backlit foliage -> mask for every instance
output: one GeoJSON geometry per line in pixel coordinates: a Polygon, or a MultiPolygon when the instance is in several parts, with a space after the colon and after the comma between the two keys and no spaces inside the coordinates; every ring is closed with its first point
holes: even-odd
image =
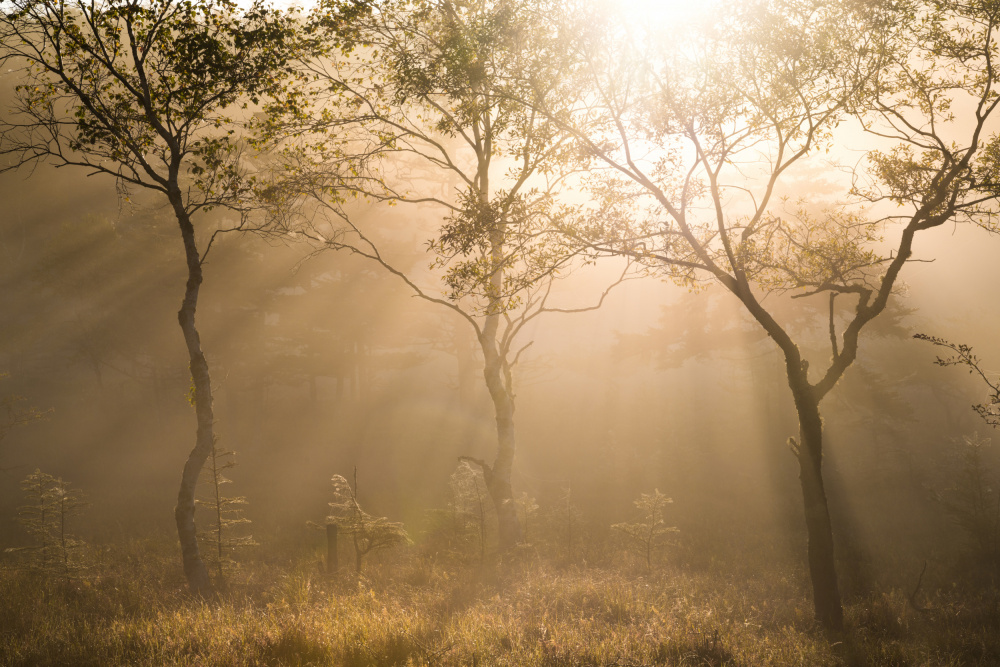
{"type": "Polygon", "coordinates": [[[361,573],[364,557],[372,553],[410,542],[402,523],[390,521],[387,517],[378,517],[371,515],[362,509],[357,499],[356,476],[355,472],[355,487],[351,486],[342,475],[334,475],[332,480],[334,500],[329,503],[332,512],[327,518],[327,522],[338,526],[340,534],[350,535],[355,553],[356,572],[361,573]]]}
{"type": "Polygon", "coordinates": [[[22,68],[13,114],[6,115],[0,125],[3,151],[22,163],[45,159],[82,166],[117,177],[120,183],[165,191],[179,175],[196,188],[184,191],[192,210],[240,203],[249,185],[234,124],[235,114],[280,89],[294,30],[292,19],[259,4],[243,12],[227,0],[183,3],[172,0],[106,0],[96,3],[5,0],[0,35],[4,44],[0,59],[8,65],[22,68]]]}
{"type": "Polygon", "coordinates": [[[210,517],[209,529],[199,532],[199,537],[208,550],[208,559],[215,567],[219,583],[224,582],[226,570],[233,562],[236,551],[258,545],[248,531],[250,519],[244,516],[244,507],[249,503],[244,496],[227,496],[224,492],[224,486],[233,482],[224,473],[236,465],[236,452],[220,448],[217,441],[205,465],[203,480],[203,485],[207,490],[204,499],[198,500],[198,504],[206,509],[210,517]]]}
{"type": "Polygon", "coordinates": [[[18,520],[34,542],[31,546],[9,550],[24,556],[28,568],[53,576],[68,578],[85,567],[80,554],[83,542],[71,535],[71,523],[87,506],[80,491],[69,488],[69,483],[36,469],[20,483],[26,502],[18,511],[18,520]]]}
{"type": "Polygon", "coordinates": [[[635,551],[644,558],[647,568],[651,568],[654,561],[668,541],[670,535],[679,531],[676,527],[667,526],[665,518],[666,507],[674,502],[656,489],[652,494],[643,493],[634,501],[636,521],[614,524],[612,529],[620,533],[635,551]]]}
{"type": "Polygon", "coordinates": [[[524,314],[543,307],[550,281],[569,269],[574,254],[553,231],[553,222],[565,214],[557,199],[567,176],[586,162],[551,119],[524,106],[530,83],[549,87],[551,94],[567,94],[551,64],[533,57],[546,48],[545,35],[533,29],[535,18],[552,9],[546,3],[479,0],[472,2],[345,2],[329,0],[314,10],[309,28],[317,39],[318,53],[303,66],[316,83],[297,99],[296,107],[271,107],[262,134],[275,138],[293,132],[297,140],[283,143],[284,180],[267,190],[277,208],[312,200],[327,210],[327,219],[306,231],[287,220],[287,212],[276,210],[275,215],[296,234],[303,233],[319,244],[351,250],[385,262],[374,234],[361,223],[360,203],[421,204],[434,207],[441,215],[440,231],[427,242],[441,286],[419,285],[429,296],[438,291],[470,317],[524,314]]]}
{"type": "Polygon", "coordinates": [[[935,364],[943,367],[954,366],[963,366],[968,370],[969,374],[977,376],[981,383],[985,385],[988,391],[988,402],[974,404],[973,408],[983,421],[994,428],[1000,427],[1000,378],[991,378],[981,366],[979,358],[974,354],[971,346],[959,343],[952,343],[942,338],[917,333],[914,338],[929,342],[936,346],[953,351],[953,355],[945,357],[937,356],[935,364]]]}

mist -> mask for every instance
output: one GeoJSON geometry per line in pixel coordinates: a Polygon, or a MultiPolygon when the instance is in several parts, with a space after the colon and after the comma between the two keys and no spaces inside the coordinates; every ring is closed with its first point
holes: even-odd
{"type": "MultiPolygon", "coordinates": [[[[257,532],[318,548],[322,538],[307,531],[306,521],[323,519],[331,475],[357,470],[364,498],[375,511],[418,527],[449,502],[448,480],[461,456],[488,457],[495,444],[494,420],[473,338],[448,310],[414,299],[405,286],[358,258],[332,252],[310,257],[311,248],[235,236],[220,239],[208,266],[203,309],[204,342],[216,366],[219,443],[237,452],[233,489],[250,500],[246,510],[257,532]]],[[[648,276],[623,284],[598,311],[542,321],[531,330],[517,380],[520,449],[514,489],[552,505],[570,488],[586,522],[599,532],[628,516],[637,491],[657,488],[673,497],[672,516],[684,541],[723,533],[776,536],[792,547],[800,540],[794,462],[784,442],[794,431],[794,410],[773,344],[727,295],[712,287],[696,293],[648,276]]],[[[169,535],[176,479],[192,428],[186,362],[174,321],[181,288],[180,250],[159,207],[142,201],[124,202],[108,184],[40,166],[32,176],[3,175],[4,290],[3,389],[46,413],[44,418],[5,437],[2,492],[5,547],[25,540],[16,523],[20,479],[37,467],[85,489],[91,505],[79,530],[93,539],[169,535]]],[[[862,550],[911,553],[913,561],[962,555],[964,538],[928,493],[956,475],[955,442],[983,428],[970,406],[983,398],[982,388],[964,372],[933,367],[934,351],[910,336],[919,331],[973,344],[984,360],[1000,359],[996,311],[984,307],[997,277],[991,257],[1000,242],[977,229],[940,230],[947,252],[937,252],[933,238],[924,243],[932,264],[908,266],[906,291],[893,299],[893,313],[867,336],[865,352],[834,392],[828,417],[833,501],[862,550]]],[[[817,356],[827,353],[821,299],[800,324],[817,356]]],[[[600,276],[564,280],[565,299],[592,299],[600,276]]],[[[416,265],[422,261],[420,244],[407,243],[416,265]]]]}
{"type": "Polygon", "coordinates": [[[999,190],[994,11],[957,3],[746,3],[712,9],[595,2],[329,3],[311,7],[79,4],[66,12],[15,0],[0,20],[0,584],[0,664],[439,665],[991,665],[1000,661],[1000,453],[992,438],[1000,422],[1000,317],[989,296],[1000,279],[999,190]]]}

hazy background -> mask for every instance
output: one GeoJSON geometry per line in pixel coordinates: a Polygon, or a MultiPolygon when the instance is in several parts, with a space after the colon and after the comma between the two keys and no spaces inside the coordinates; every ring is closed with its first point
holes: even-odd
{"type": "MultiPolygon", "coordinates": [[[[361,498],[373,512],[404,521],[417,536],[428,509],[445,505],[457,455],[493,458],[496,430],[471,329],[446,309],[414,298],[401,282],[360,259],[331,252],[307,259],[308,248],[233,235],[218,240],[208,262],[197,320],[212,368],[220,445],[239,452],[230,493],[247,496],[255,535],[303,540],[305,522],[325,516],[331,475],[358,472],[361,498]]],[[[177,316],[185,276],[180,243],[171,215],[139,192],[125,199],[108,180],[42,166],[34,171],[0,176],[0,366],[0,396],[18,394],[48,418],[12,432],[0,444],[0,548],[24,540],[15,521],[20,479],[38,467],[83,489],[92,503],[80,532],[85,539],[172,534],[174,501],[183,463],[193,445],[194,413],[186,398],[190,383],[177,316]]],[[[796,463],[785,445],[796,424],[778,352],[728,295],[715,287],[693,293],[656,279],[623,284],[596,313],[539,318],[524,340],[534,340],[517,371],[518,452],[513,484],[547,508],[563,501],[568,488],[589,530],[599,532],[628,512],[636,495],[657,488],[674,498],[671,515],[685,541],[739,527],[789,537],[775,548],[801,549],[802,522],[796,463]]],[[[858,361],[823,405],[827,433],[828,481],[840,548],[873,554],[899,548],[925,559],[961,552],[963,538],[930,495],[955,483],[959,469],[956,440],[984,428],[969,406],[985,393],[964,371],[934,367],[935,348],[910,337],[918,331],[973,345],[987,368],[1000,368],[996,295],[1000,239],[973,228],[951,227],[921,234],[916,254],[934,263],[912,263],[903,274],[907,287],[865,335],[858,361]]],[[[394,209],[387,217],[385,242],[418,271],[431,261],[423,251],[433,222],[419,211],[394,209]]],[[[824,296],[812,299],[814,311],[775,295],[772,302],[818,361],[829,358],[824,296]]],[[[594,299],[616,270],[611,261],[599,274],[565,280],[566,298],[580,303],[594,299]]]]}

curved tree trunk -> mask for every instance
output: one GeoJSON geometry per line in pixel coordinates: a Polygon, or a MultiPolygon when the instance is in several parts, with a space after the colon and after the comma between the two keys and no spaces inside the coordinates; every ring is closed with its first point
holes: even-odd
{"type": "Polygon", "coordinates": [[[832,527],[822,471],[822,422],[817,401],[803,378],[789,378],[799,418],[800,439],[795,448],[800,467],[800,480],[803,497],[808,540],[808,563],[813,590],[816,618],[826,629],[839,630],[843,628],[843,613],[835,562],[832,527]]]}
{"type": "Polygon", "coordinates": [[[181,229],[188,269],[188,277],[184,298],[178,314],[178,318],[189,354],[194,406],[197,420],[196,442],[184,466],[175,514],[175,518],[181,547],[184,572],[191,591],[200,595],[211,595],[212,589],[209,574],[199,550],[195,520],[195,491],[200,473],[212,449],[214,441],[214,421],[211,384],[208,363],[200,344],[200,337],[195,324],[195,317],[200,287],[203,279],[200,256],[195,242],[193,225],[178,196],[170,197],[181,229]]]}

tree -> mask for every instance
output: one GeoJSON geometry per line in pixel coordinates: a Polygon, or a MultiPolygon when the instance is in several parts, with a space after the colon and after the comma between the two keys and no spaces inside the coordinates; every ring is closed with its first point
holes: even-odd
{"type": "Polygon", "coordinates": [[[529,529],[529,521],[535,514],[538,511],[539,507],[534,497],[529,496],[527,492],[522,492],[515,500],[517,506],[521,516],[521,524],[523,528],[524,542],[531,544],[529,529]]]}
{"type": "Polygon", "coordinates": [[[638,520],[630,523],[621,523],[612,525],[612,529],[622,534],[626,539],[631,547],[635,548],[643,555],[648,569],[652,568],[653,554],[665,544],[667,536],[678,531],[676,527],[666,526],[664,516],[667,505],[674,501],[661,493],[658,489],[654,489],[654,494],[643,493],[634,502],[638,516],[638,520]]]}
{"type": "Polygon", "coordinates": [[[196,482],[215,441],[210,371],[195,322],[204,264],[215,233],[206,241],[196,235],[196,216],[218,206],[244,211],[250,183],[232,115],[281,88],[281,73],[296,41],[293,17],[256,4],[242,12],[231,0],[104,0],[99,2],[42,0],[6,0],[0,7],[0,63],[20,69],[13,108],[0,120],[0,152],[10,160],[7,170],[46,161],[112,177],[126,200],[130,188],[146,189],[163,198],[177,221],[185,254],[188,280],[178,317],[190,360],[193,402],[197,418],[196,443],[185,463],[175,513],[185,574],[192,590],[202,595],[212,590],[208,573],[199,551],[194,519],[196,482]]]}
{"type": "Polygon", "coordinates": [[[798,461],[808,537],[808,560],[817,619],[827,628],[840,629],[843,619],[829,510],[823,476],[823,428],[819,406],[857,357],[862,330],[886,309],[905,263],[911,260],[915,235],[951,220],[973,220],[990,227],[998,176],[997,141],[982,134],[999,101],[994,89],[997,16],[991,5],[944,2],[863,3],[830,1],[768,0],[717,10],[696,29],[680,25],[670,34],[580,12],[563,30],[580,84],[591,91],[586,104],[552,107],[541,97],[535,104],[574,136],[606,169],[589,183],[595,198],[588,215],[566,233],[595,252],[631,256],[656,273],[688,285],[711,279],[733,294],[779,348],[799,423],[799,435],[788,442],[798,461]],[[876,143],[890,148],[868,152],[840,200],[826,207],[797,204],[778,195],[783,182],[808,175],[814,155],[836,146],[838,124],[852,120],[876,143]],[[814,329],[829,340],[829,360],[808,359],[765,297],[776,294],[827,298],[826,322],[814,329]],[[877,252],[875,244],[890,232],[889,253],[877,252]],[[956,111],[959,101],[975,111],[967,115],[956,111]]]}
{"type": "Polygon", "coordinates": [[[482,473],[475,471],[467,461],[461,461],[449,479],[449,485],[452,495],[450,506],[455,529],[460,539],[466,536],[469,526],[474,526],[478,536],[480,563],[485,562],[487,538],[487,513],[483,494],[488,493],[482,473]]]}
{"type": "Polygon", "coordinates": [[[1000,492],[997,488],[997,474],[988,461],[993,453],[991,440],[975,433],[954,442],[959,467],[952,481],[946,488],[931,490],[931,496],[965,533],[979,562],[987,567],[995,578],[1000,568],[1000,492]]]}
{"type": "Polygon", "coordinates": [[[492,462],[468,458],[481,467],[497,514],[499,547],[506,550],[523,538],[510,483],[515,455],[515,366],[531,341],[524,342],[525,326],[546,313],[592,310],[602,303],[581,308],[555,308],[549,301],[555,281],[569,272],[575,257],[551,232],[550,222],[564,213],[558,197],[566,179],[585,162],[551,121],[522,104],[525,80],[547,76],[553,96],[571,93],[559,87],[557,71],[537,67],[536,60],[545,57],[547,45],[536,41],[532,23],[551,5],[528,0],[435,0],[415,2],[326,0],[318,6],[311,23],[321,50],[303,66],[316,83],[291,104],[272,111],[266,127],[272,136],[293,133],[301,140],[283,151],[287,177],[262,193],[278,213],[277,228],[295,235],[303,234],[321,247],[345,250],[370,259],[405,282],[420,298],[449,308],[474,330],[483,356],[483,377],[494,407],[498,446],[492,462]],[[408,204],[412,215],[434,216],[441,222],[429,244],[434,279],[392,258],[371,219],[374,205],[408,204]],[[302,226],[280,218],[302,202],[312,202],[322,215],[302,226]],[[425,183],[418,191],[412,185],[417,178],[425,183]]]}
{"type": "Polygon", "coordinates": [[[338,532],[351,535],[355,554],[356,572],[360,575],[364,557],[373,552],[390,548],[399,544],[408,543],[409,538],[401,523],[391,521],[385,517],[376,517],[369,514],[362,509],[357,499],[357,469],[354,473],[354,486],[352,487],[342,475],[336,475],[331,479],[334,492],[334,500],[330,503],[331,515],[327,517],[327,522],[338,526],[338,532]]]}
{"type": "Polygon", "coordinates": [[[233,482],[223,473],[236,465],[235,452],[231,450],[221,449],[216,442],[205,464],[207,475],[205,479],[209,492],[206,500],[197,502],[207,508],[212,517],[211,529],[200,534],[201,538],[211,546],[213,552],[210,559],[215,561],[216,569],[219,583],[224,582],[224,566],[232,561],[231,554],[237,549],[257,545],[252,536],[236,528],[239,526],[246,527],[251,520],[243,516],[243,507],[249,503],[244,496],[231,497],[223,495],[223,486],[233,482]],[[233,534],[241,531],[245,534],[233,534]]]}
{"type": "Polygon", "coordinates": [[[87,505],[80,491],[68,488],[70,484],[37,469],[22,481],[21,488],[29,504],[19,507],[19,520],[35,542],[34,546],[11,550],[28,553],[30,567],[47,574],[55,574],[66,578],[81,567],[77,553],[83,543],[69,535],[67,523],[70,518],[79,515],[87,505]]]}

